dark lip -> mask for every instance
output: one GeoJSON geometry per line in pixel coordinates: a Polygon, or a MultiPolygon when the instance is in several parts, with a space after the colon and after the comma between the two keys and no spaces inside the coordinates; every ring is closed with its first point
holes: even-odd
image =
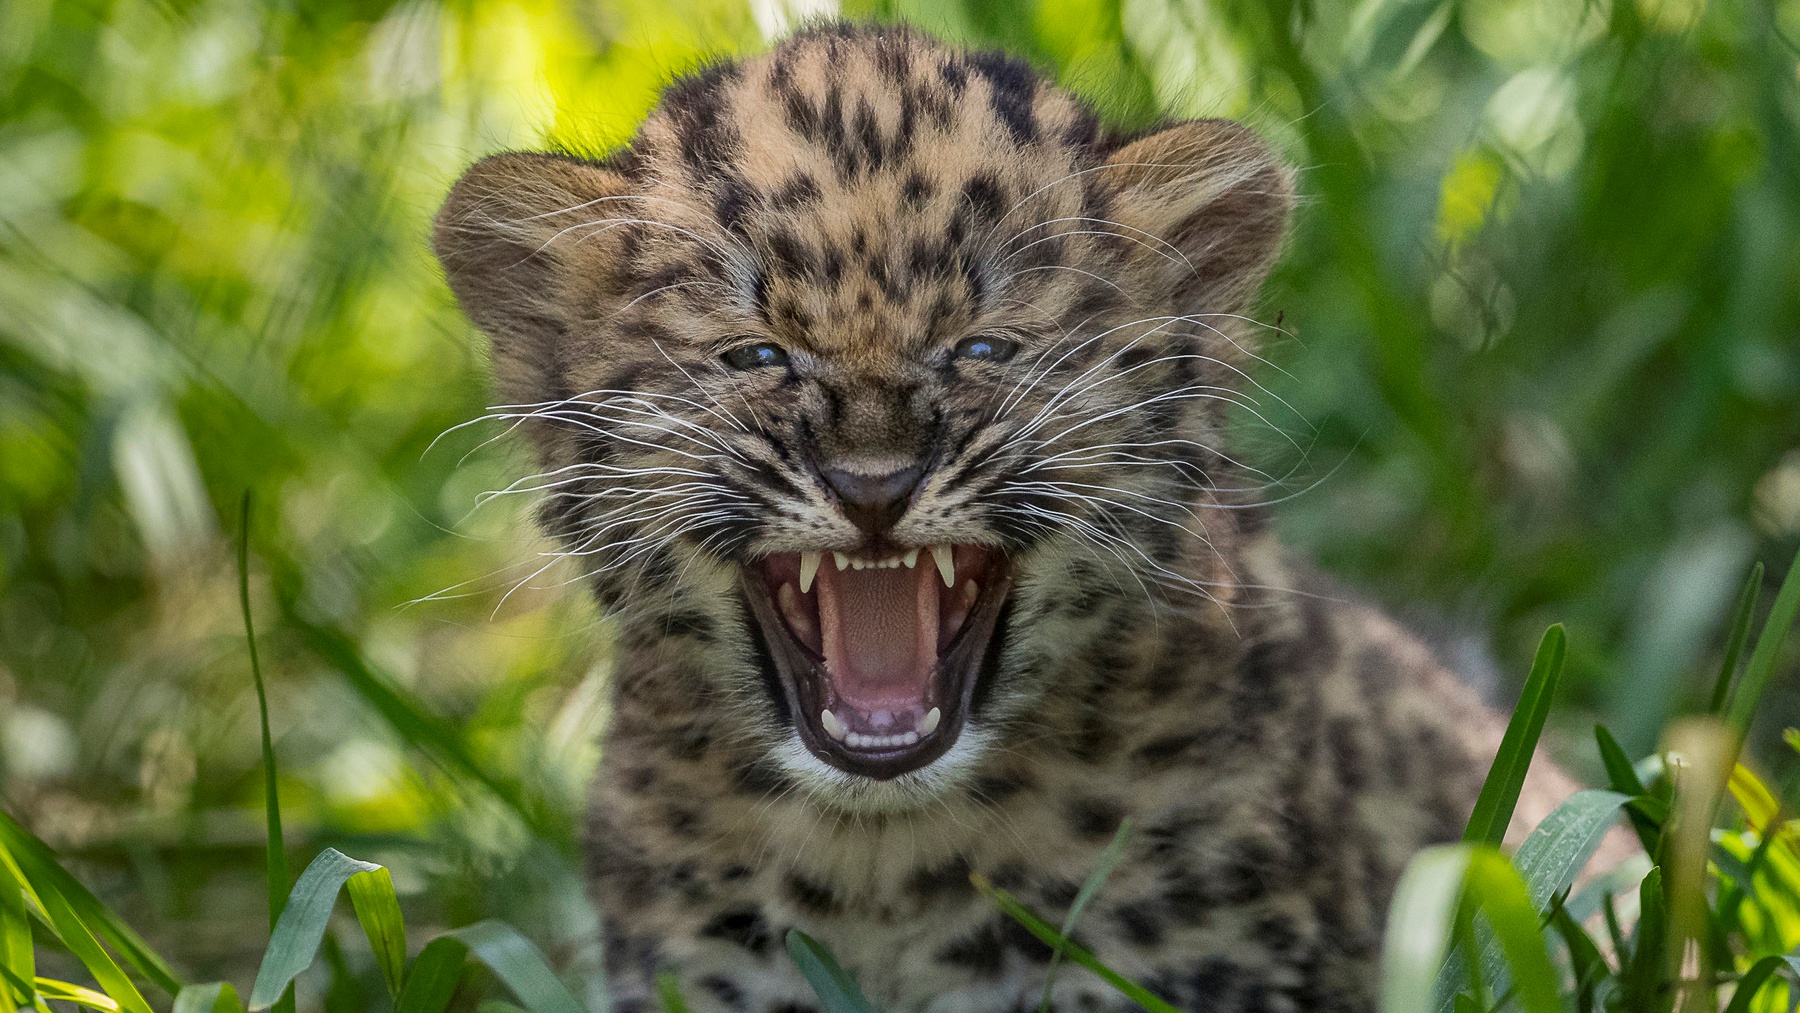
{"type": "Polygon", "coordinates": [[[961,736],[979,688],[991,676],[1005,632],[1012,577],[1005,558],[996,553],[981,593],[954,639],[940,655],[935,673],[939,699],[945,703],[943,720],[936,733],[914,745],[886,750],[853,749],[824,733],[816,718],[821,708],[819,689],[827,678],[822,659],[789,633],[762,581],[745,567],[739,585],[752,617],[754,633],[760,643],[763,664],[774,670],[764,673],[766,682],[778,684],[789,722],[796,728],[803,744],[816,757],[845,772],[878,780],[889,780],[927,766],[945,754],[961,736]]]}

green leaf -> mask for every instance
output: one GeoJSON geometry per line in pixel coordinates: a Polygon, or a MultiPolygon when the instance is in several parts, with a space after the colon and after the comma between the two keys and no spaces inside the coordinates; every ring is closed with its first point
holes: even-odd
{"type": "Polygon", "coordinates": [[[1599,985],[1611,972],[1598,947],[1586,932],[1570,915],[1565,905],[1557,904],[1550,922],[1564,942],[1570,957],[1570,965],[1573,972],[1577,1013],[1591,1013],[1596,1007],[1596,995],[1599,985]]]}
{"type": "Polygon", "coordinates": [[[1598,847],[1607,831],[1616,823],[1619,810],[1632,800],[1625,795],[1614,791],[1584,790],[1569,797],[1538,825],[1516,852],[1512,862],[1526,884],[1533,909],[1546,910],[1554,897],[1566,891],[1598,847]]]}
{"type": "Polygon", "coordinates": [[[446,936],[461,942],[507,986],[529,1013],[587,1013],[550,969],[537,947],[512,927],[495,920],[487,920],[449,932],[446,936]]]}
{"type": "Polygon", "coordinates": [[[363,929],[388,986],[390,997],[397,999],[403,984],[406,960],[406,930],[403,917],[389,872],[385,867],[353,874],[346,883],[358,919],[363,929]]]}
{"type": "Polygon", "coordinates": [[[333,906],[346,881],[357,873],[373,871],[381,866],[351,858],[332,848],[327,848],[311,862],[294,886],[272,935],[253,986],[248,1009],[253,1013],[272,1007],[283,995],[289,984],[313,962],[326,929],[333,906]]]}
{"type": "Polygon", "coordinates": [[[657,974],[657,991],[665,1013],[690,1013],[681,992],[678,979],[671,971],[663,970],[657,974]]]}
{"type": "MultiPolygon", "coordinates": [[[[1649,797],[1646,789],[1627,756],[1608,729],[1596,723],[1594,730],[1599,752],[1612,790],[1635,797],[1649,797]]],[[[1634,806],[1627,814],[1641,845],[1647,854],[1656,855],[1662,822],[1666,817],[1666,806],[1663,818],[1654,818],[1643,811],[1641,806],[1634,806]]]]}
{"type": "Polygon", "coordinates": [[[1736,731],[1740,741],[1747,732],[1763,693],[1773,675],[1780,651],[1791,628],[1800,614],[1800,554],[1797,554],[1787,573],[1748,662],[1741,682],[1732,695],[1729,710],[1730,724],[1736,731]]]}
{"type": "Polygon", "coordinates": [[[1560,676],[1566,649],[1566,637],[1562,625],[1550,626],[1540,644],[1531,670],[1463,836],[1464,843],[1498,846],[1502,841],[1516,805],[1560,676]]]}
{"type": "Polygon", "coordinates": [[[1749,577],[1741,591],[1730,622],[1727,645],[1720,671],[1716,679],[1708,710],[1711,714],[1723,714],[1728,703],[1742,650],[1746,643],[1754,615],[1754,606],[1766,572],[1764,566],[1759,560],[1753,566],[1749,577]]]}
{"type": "Polygon", "coordinates": [[[1526,1013],[1562,1013],[1557,976],[1546,949],[1536,908],[1532,905],[1525,881],[1498,850],[1480,849],[1472,853],[1464,885],[1464,898],[1485,914],[1505,958],[1515,996],[1526,1013]]]}
{"type": "Polygon", "coordinates": [[[454,937],[440,937],[427,944],[414,961],[395,1005],[396,1013],[442,1013],[453,997],[468,954],[468,947],[454,937]]]}
{"type": "Polygon", "coordinates": [[[1752,1000],[1777,971],[1785,968],[1793,975],[1800,976],[1800,959],[1783,955],[1771,955],[1758,960],[1740,977],[1731,1000],[1725,1008],[1724,1013],[1749,1013],[1752,1000]]]}
{"type": "MultiPolygon", "coordinates": [[[[250,602],[248,576],[248,550],[252,495],[247,489],[241,500],[239,541],[237,558],[240,606],[254,687],[258,703],[265,792],[264,803],[266,829],[265,874],[270,932],[274,932],[283,911],[289,888],[278,788],[278,773],[273,746],[266,686],[260,668],[250,602]]],[[[277,1004],[279,1013],[294,1013],[294,1000],[291,994],[283,996],[277,1004]]]]}
{"type": "MultiPolygon", "coordinates": [[[[1094,869],[1083,884],[1064,919],[1059,934],[1066,939],[1072,935],[1076,924],[1086,907],[1102,888],[1113,870],[1123,858],[1131,827],[1131,820],[1121,820],[1112,840],[1100,856],[1094,869]]],[[[1051,1013],[1052,990],[1056,973],[1063,956],[1063,947],[1059,944],[1053,947],[1052,959],[1045,973],[1045,983],[1039,1013],[1051,1013]]]]}
{"type": "Polygon", "coordinates": [[[1001,911],[1018,922],[1040,940],[1053,947],[1060,943],[1069,959],[1093,972],[1122,994],[1152,1013],[1179,1013],[1173,1006],[1106,965],[1087,950],[1064,938],[1049,924],[1006,891],[992,885],[984,876],[971,875],[971,880],[980,892],[999,907],[1001,911]]]}
{"type": "MultiPolygon", "coordinates": [[[[51,1009],[34,985],[34,979],[23,979],[4,966],[0,966],[0,985],[6,993],[22,996],[17,1005],[21,1012],[28,1007],[35,1009],[39,1013],[52,1013],[51,1009]]],[[[7,1006],[8,1012],[15,1007],[7,1006]]]]}
{"type": "Polygon", "coordinates": [[[838,964],[826,948],[811,937],[797,929],[790,929],[786,936],[786,944],[789,954],[820,1000],[826,1013],[875,1013],[875,1008],[864,996],[852,976],[838,964]]]}
{"type": "Polygon", "coordinates": [[[71,915],[123,957],[129,965],[173,997],[182,989],[182,983],[165,961],[150,948],[146,942],[57,862],[51,849],[4,812],[0,810],[0,850],[9,854],[29,887],[44,905],[48,914],[50,894],[60,897],[71,915]]]}
{"type": "Polygon", "coordinates": [[[1471,853],[1467,846],[1439,846],[1420,851],[1406,867],[1388,909],[1381,968],[1382,1013],[1424,1013],[1434,1008],[1434,987],[1450,944],[1456,913],[1471,853]]]}
{"type": "MultiPolygon", "coordinates": [[[[21,983],[29,983],[35,976],[35,959],[28,911],[25,903],[23,883],[15,882],[10,874],[0,876],[0,967],[21,983]]],[[[8,1010],[32,1003],[33,988],[0,983],[0,1003],[8,1010]]]]}
{"type": "Polygon", "coordinates": [[[1665,981],[1667,969],[1666,914],[1663,898],[1661,868],[1653,868],[1640,885],[1640,911],[1631,958],[1621,972],[1622,1005],[1623,1009],[1647,1013],[1667,1006],[1668,996],[1659,994],[1665,981]]]}
{"type": "Polygon", "coordinates": [[[206,984],[186,986],[175,998],[172,1013],[245,1013],[234,986],[227,982],[215,982],[206,984]]]}

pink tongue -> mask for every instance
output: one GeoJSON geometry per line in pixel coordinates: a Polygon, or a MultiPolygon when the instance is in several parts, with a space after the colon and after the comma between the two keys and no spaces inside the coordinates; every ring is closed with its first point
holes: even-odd
{"type": "Polygon", "coordinates": [[[937,575],[931,566],[835,570],[828,558],[819,575],[818,597],[822,647],[834,688],[843,700],[866,712],[882,707],[893,709],[923,702],[928,695],[936,651],[938,616],[936,589],[927,580],[937,575]]]}

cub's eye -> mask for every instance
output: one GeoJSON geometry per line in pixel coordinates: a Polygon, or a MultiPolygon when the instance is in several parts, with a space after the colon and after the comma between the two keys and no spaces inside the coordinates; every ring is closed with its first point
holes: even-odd
{"type": "Polygon", "coordinates": [[[723,361],[733,369],[742,370],[785,366],[789,360],[788,353],[778,345],[768,342],[758,342],[737,347],[722,354],[723,361]]]}
{"type": "Polygon", "coordinates": [[[978,335],[964,339],[956,345],[952,353],[954,358],[995,362],[999,363],[1008,361],[1018,350],[1018,343],[1002,338],[983,335],[978,335]]]}

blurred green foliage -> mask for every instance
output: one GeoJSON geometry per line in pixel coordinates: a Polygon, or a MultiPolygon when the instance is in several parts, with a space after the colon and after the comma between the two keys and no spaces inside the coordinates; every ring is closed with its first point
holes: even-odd
{"type": "MultiPolygon", "coordinates": [[[[496,429],[456,428],[487,405],[481,344],[455,311],[426,248],[428,216],[461,167],[489,150],[555,144],[592,152],[624,142],[667,78],[716,54],[752,50],[821,4],[735,0],[10,0],[0,5],[0,801],[52,842],[195,978],[242,977],[261,949],[258,742],[230,548],[240,495],[253,489],[252,584],[294,845],[339,842],[389,865],[405,902],[444,925],[494,914],[527,928],[561,968],[592,967],[592,916],[578,896],[571,830],[605,704],[607,627],[555,567],[542,572],[528,501],[477,497],[526,472],[522,449],[496,429]]],[[[1232,115],[1266,132],[1301,169],[1302,209],[1260,317],[1273,325],[1260,414],[1239,427],[1296,548],[1408,612],[1466,669],[1524,673],[1538,631],[1563,620],[1575,645],[1564,691],[1642,753],[1669,712],[1706,689],[1679,681],[1708,655],[1747,564],[1791,558],[1800,526],[1800,0],[1362,0],[1346,4],[1179,0],[853,2],[845,14],[906,18],[960,42],[1001,45],[1038,61],[1128,126],[1167,116],[1232,115]]],[[[379,979],[363,965],[304,1002],[360,1009],[342,981],[379,979]]],[[[1795,721],[1800,697],[1779,683],[1767,699],[1772,721],[1795,721]]]]}

